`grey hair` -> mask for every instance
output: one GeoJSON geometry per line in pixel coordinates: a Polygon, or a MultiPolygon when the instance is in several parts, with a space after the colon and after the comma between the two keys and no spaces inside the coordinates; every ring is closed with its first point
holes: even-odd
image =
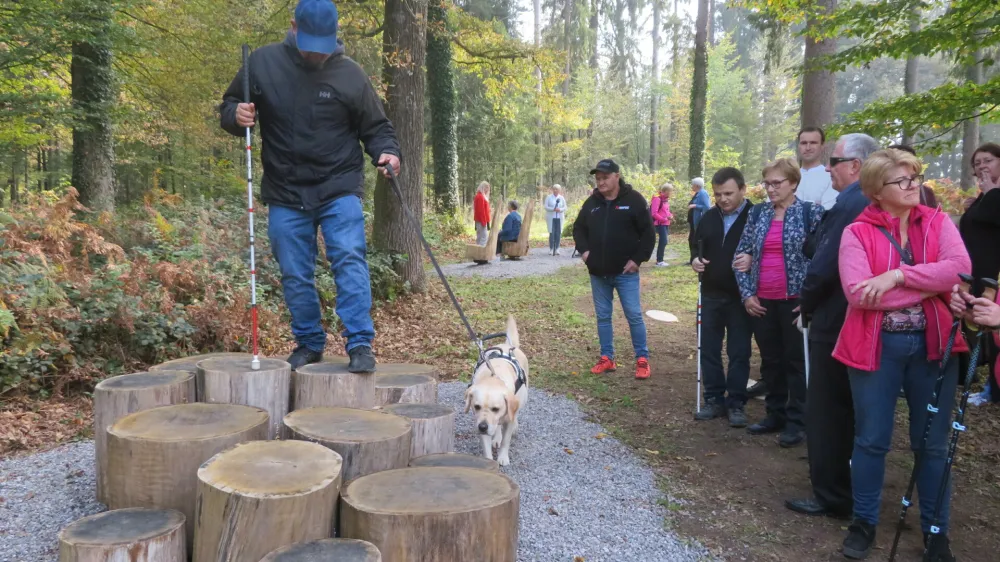
{"type": "Polygon", "coordinates": [[[880,149],[877,141],[870,136],[862,133],[852,133],[839,137],[838,142],[843,142],[843,149],[844,157],[849,158],[856,158],[863,162],[873,153],[880,149]]]}
{"type": "Polygon", "coordinates": [[[517,210],[519,209],[519,203],[515,200],[511,200],[509,203],[509,207],[516,211],[517,210]]]}

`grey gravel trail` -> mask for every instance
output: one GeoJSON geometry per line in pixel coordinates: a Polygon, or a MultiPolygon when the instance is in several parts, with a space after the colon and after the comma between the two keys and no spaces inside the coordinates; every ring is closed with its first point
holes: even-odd
{"type": "Polygon", "coordinates": [[[572,258],[573,248],[569,247],[562,247],[560,256],[552,256],[546,248],[531,248],[528,255],[516,260],[505,259],[495,260],[483,265],[478,265],[469,261],[458,263],[443,265],[441,270],[449,277],[468,277],[473,276],[494,279],[503,279],[521,277],[551,275],[563,267],[582,265],[580,258],[572,258]]]}
{"type": "MultiPolygon", "coordinates": [[[[711,559],[703,547],[681,540],[663,526],[667,511],[660,504],[665,498],[656,486],[653,473],[628,447],[610,437],[595,438],[603,429],[598,425],[587,421],[575,401],[532,388],[527,406],[521,413],[519,434],[513,440],[510,465],[502,469],[521,486],[519,562],[573,562],[581,557],[585,562],[685,562],[711,559]]],[[[93,442],[89,441],[65,445],[44,453],[0,461],[0,562],[57,562],[57,532],[71,522],[104,509],[94,498],[93,442]]],[[[465,383],[457,382],[439,385],[439,401],[456,408],[456,451],[480,455],[480,442],[472,427],[472,414],[463,414],[465,383]]]]}

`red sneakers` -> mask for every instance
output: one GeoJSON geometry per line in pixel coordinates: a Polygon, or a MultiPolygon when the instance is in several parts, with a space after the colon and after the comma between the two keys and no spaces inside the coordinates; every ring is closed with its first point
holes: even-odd
{"type": "Polygon", "coordinates": [[[650,367],[647,358],[638,358],[636,365],[635,379],[647,379],[650,375],[650,367]]]}
{"type": "Polygon", "coordinates": [[[598,362],[590,371],[594,374],[601,374],[607,372],[616,371],[617,366],[613,360],[606,356],[602,356],[598,362]]]}

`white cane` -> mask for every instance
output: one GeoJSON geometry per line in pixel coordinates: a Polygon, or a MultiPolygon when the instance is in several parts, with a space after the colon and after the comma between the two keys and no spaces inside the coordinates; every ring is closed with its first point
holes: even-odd
{"type": "Polygon", "coordinates": [[[808,329],[804,315],[800,314],[802,321],[803,346],[805,362],[805,380],[806,386],[808,389],[810,373],[810,362],[808,336],[808,329]]]}
{"type": "MultiPolygon", "coordinates": [[[[698,286],[698,297],[696,317],[697,331],[697,374],[696,397],[696,412],[700,413],[702,378],[701,353],[702,315],[702,273],[699,271],[698,276],[699,281],[698,286]]],[[[700,238],[697,243],[697,255],[699,262],[703,262],[702,258],[703,252],[703,244],[700,238]]]]}

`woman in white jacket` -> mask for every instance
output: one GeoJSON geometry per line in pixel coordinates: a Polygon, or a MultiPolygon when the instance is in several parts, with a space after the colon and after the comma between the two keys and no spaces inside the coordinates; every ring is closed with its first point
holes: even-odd
{"type": "Polygon", "coordinates": [[[555,256],[559,254],[563,217],[567,207],[565,199],[561,193],[561,186],[558,184],[554,184],[551,189],[551,193],[546,198],[544,204],[546,211],[546,217],[549,233],[549,246],[551,255],[555,256]]]}

